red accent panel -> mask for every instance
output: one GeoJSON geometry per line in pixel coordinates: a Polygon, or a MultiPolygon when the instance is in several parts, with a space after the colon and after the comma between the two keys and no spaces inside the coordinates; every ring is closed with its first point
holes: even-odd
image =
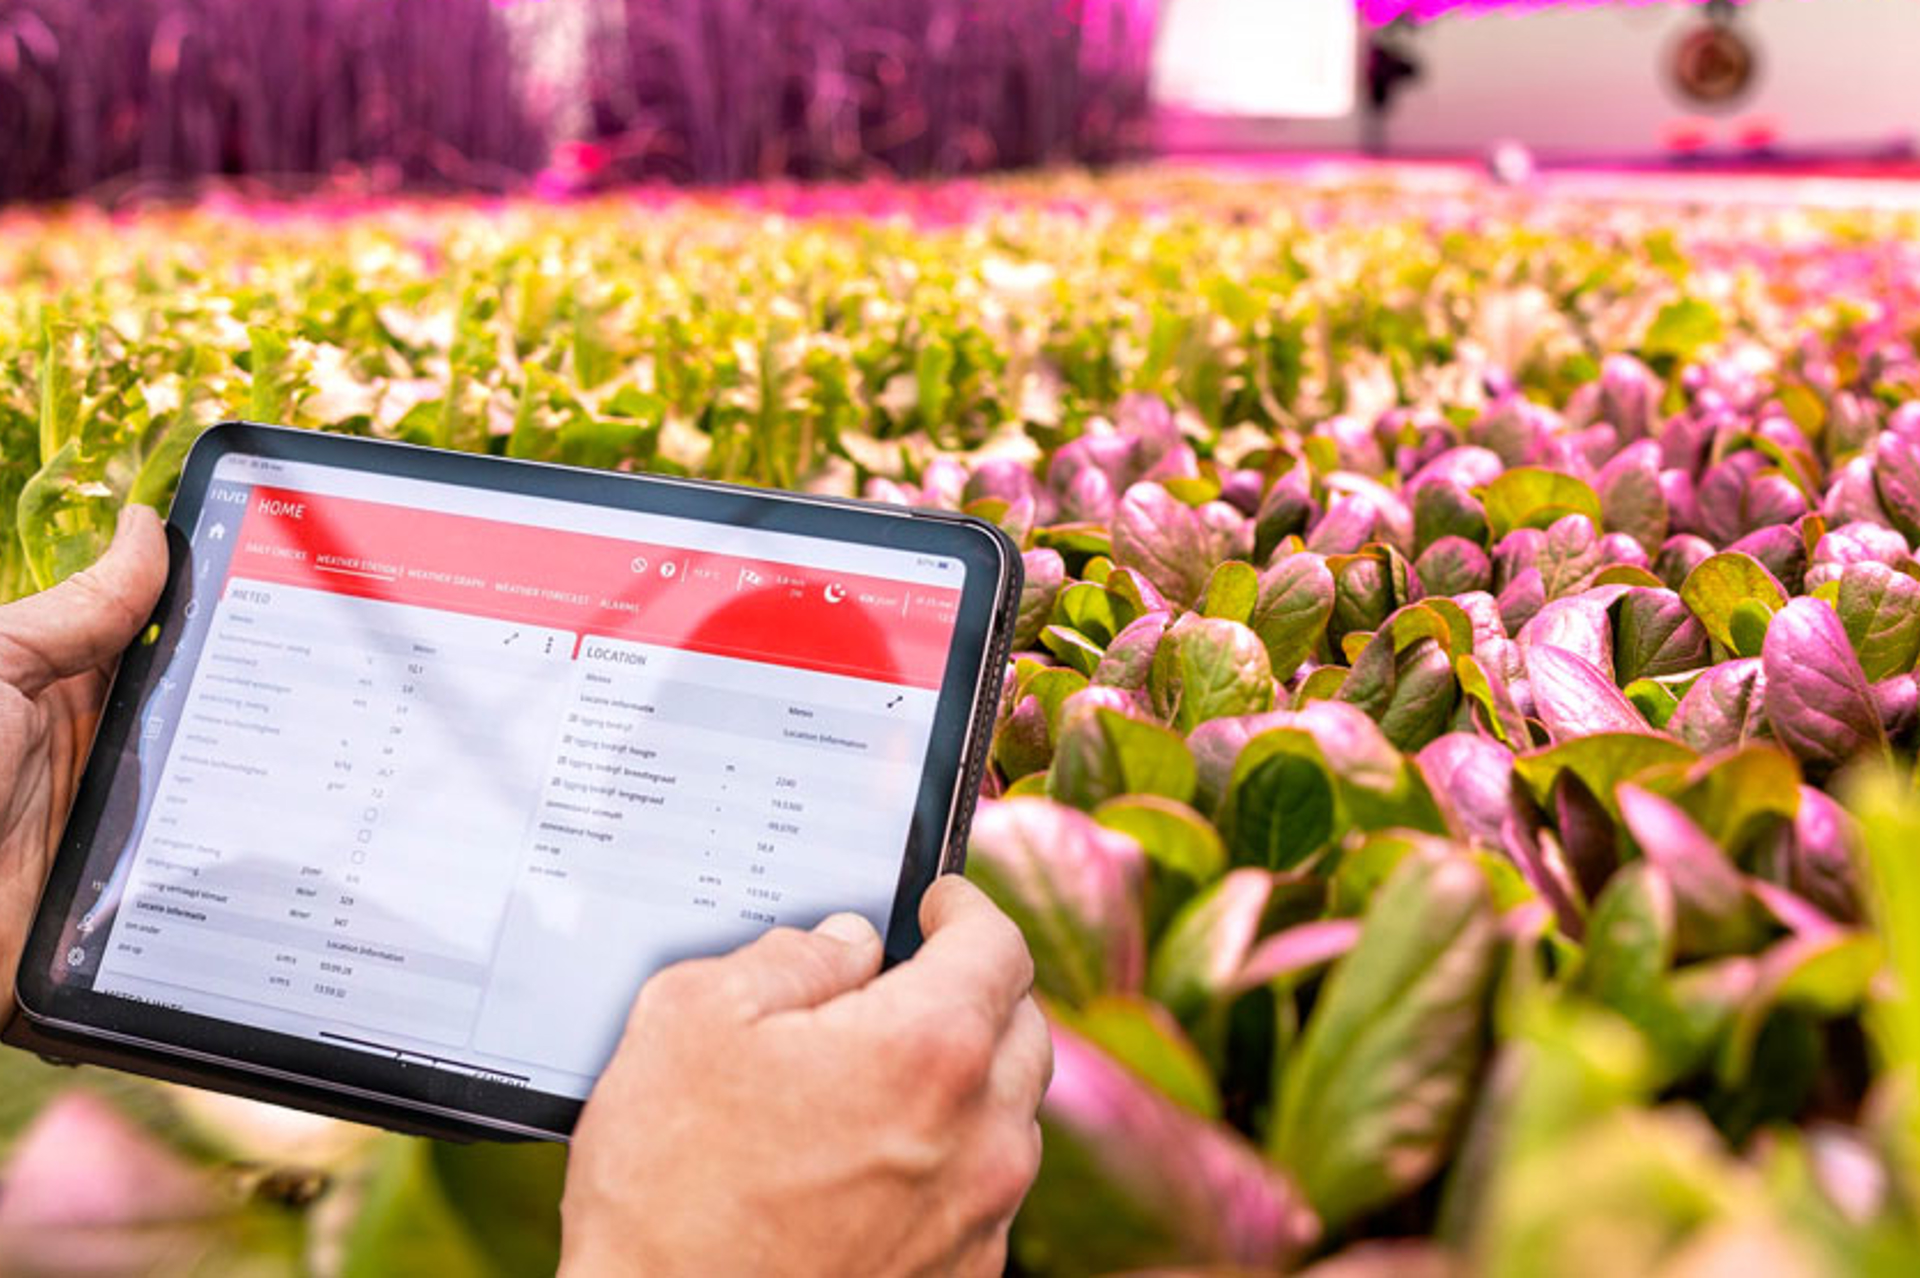
{"type": "Polygon", "coordinates": [[[259,486],[252,491],[229,576],[558,628],[566,630],[933,689],[940,686],[961,594],[954,589],[622,539],[259,486]]]}

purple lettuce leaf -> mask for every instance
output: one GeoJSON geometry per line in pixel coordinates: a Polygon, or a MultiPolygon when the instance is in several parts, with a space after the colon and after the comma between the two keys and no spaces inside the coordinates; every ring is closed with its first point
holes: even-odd
{"type": "Polygon", "coordinates": [[[1868,680],[1875,682],[1912,671],[1920,650],[1920,580],[1879,562],[1860,562],[1846,566],[1840,576],[1835,608],[1868,680]]]}
{"type": "Polygon", "coordinates": [[[1820,600],[1804,597],[1792,600],[1776,614],[1767,633],[1762,657],[1765,713],[1773,735],[1818,776],[1860,756],[1886,754],[1887,741],[1871,689],[1835,610],[1820,600]]]}
{"type": "Polygon", "coordinates": [[[1258,713],[1274,707],[1274,681],[1266,648],[1255,631],[1237,622],[1188,614],[1168,629],[1155,654],[1148,674],[1148,690],[1156,713],[1184,733],[1209,719],[1258,713]]]}
{"type": "Polygon", "coordinates": [[[1125,794],[1157,794],[1183,803],[1192,796],[1195,780],[1195,765],[1180,735],[1159,724],[1140,720],[1094,702],[1084,694],[1078,694],[1063,710],[1047,784],[1048,796],[1087,811],[1108,799],[1125,794]]]}
{"type": "Polygon", "coordinates": [[[983,803],[973,822],[966,872],[1020,927],[1034,956],[1037,988],[1052,997],[1076,1004],[1104,993],[1139,991],[1145,976],[1146,954],[1143,900],[1146,861],[1137,842],[1101,827],[1082,812],[1042,799],[1022,798],[983,803]]]}
{"type": "Polygon", "coordinates": [[[1092,683],[1135,691],[1145,690],[1152,661],[1172,620],[1169,612],[1154,611],[1133,620],[1108,644],[1091,676],[1092,683]]]}
{"type": "Polygon", "coordinates": [[[1188,734],[1187,745],[1195,760],[1197,772],[1194,806],[1204,812],[1213,812],[1226,792],[1237,758],[1251,739],[1273,728],[1291,726],[1296,719],[1291,711],[1271,711],[1266,713],[1216,718],[1201,724],[1188,734]]]}
{"type": "Polygon", "coordinates": [[[1480,1067],[1490,992],[1498,965],[1498,930],[1484,874],[1469,858],[1418,852],[1409,855],[1375,893],[1357,942],[1329,975],[1286,1072],[1267,1145],[1278,1161],[1292,1171],[1327,1227],[1333,1231],[1415,1189],[1438,1169],[1452,1151],[1480,1067]]]}
{"type": "Polygon", "coordinates": [[[1414,569],[1423,594],[1455,596],[1472,592],[1484,592],[1490,587],[1492,579],[1491,561],[1482,547],[1462,536],[1443,536],[1429,544],[1415,562],[1414,569]]]}
{"type": "Polygon", "coordinates": [[[1767,569],[1789,595],[1801,592],[1808,560],[1807,545],[1799,527],[1793,524],[1779,523],[1755,531],[1732,543],[1728,550],[1749,555],[1767,569]]]}
{"type": "Polygon", "coordinates": [[[1119,565],[1140,571],[1167,599],[1186,608],[1195,605],[1212,566],[1212,535],[1197,513],[1156,483],[1139,483],[1127,489],[1114,514],[1112,528],[1114,558],[1119,565]]]}
{"type": "Polygon", "coordinates": [[[1055,1073],[1040,1115],[1045,1154],[1039,1178],[1026,1200],[1013,1239],[1013,1254],[1031,1269],[1048,1269],[1070,1256],[1074,1267],[1097,1273],[1153,1265],[1178,1269],[1217,1264],[1269,1271],[1284,1268],[1319,1236],[1318,1222],[1293,1183],[1231,1128],[1194,1116],[1076,1033],[1054,1026],[1055,1073]]]}
{"type": "Polygon", "coordinates": [[[1014,650],[1024,651],[1032,648],[1052,614],[1055,602],[1063,587],[1066,576],[1064,559],[1056,550],[1038,549],[1025,552],[1022,557],[1025,574],[1013,639],[1014,650]]]}
{"type": "Polygon", "coordinates": [[[1656,554],[1652,566],[1654,573],[1671,589],[1678,591],[1691,572],[1715,553],[1715,547],[1704,539],[1688,534],[1677,534],[1668,538],[1656,554]]]}
{"type": "Polygon", "coordinates": [[[1595,480],[1606,530],[1628,534],[1650,555],[1657,553],[1668,534],[1669,514],[1666,499],[1660,485],[1661,451],[1657,441],[1641,438],[1621,450],[1599,470],[1595,480]]]}
{"type": "Polygon", "coordinates": [[[1760,658],[1743,658],[1722,662],[1703,673],[1682,696],[1666,726],[1667,731],[1698,752],[1709,753],[1742,745],[1751,740],[1772,736],[1765,710],[1766,675],[1760,658]]]}
{"type": "Polygon", "coordinates": [[[1872,456],[1872,470],[1875,491],[1888,521],[1912,543],[1920,539],[1920,443],[1907,433],[1889,430],[1881,435],[1875,443],[1872,456]]]}
{"type": "Polygon", "coordinates": [[[1646,860],[1657,868],[1671,885],[1676,906],[1678,946],[1683,955],[1708,956],[1749,952],[1764,934],[1764,921],[1742,875],[1722,850],[1677,805],[1629,782],[1620,786],[1616,794],[1623,821],[1646,860]]]}
{"type": "Polygon", "coordinates": [[[1266,648],[1273,678],[1285,682],[1318,648],[1333,613],[1336,590],[1334,578],[1322,558],[1305,552],[1285,557],[1260,574],[1254,602],[1246,621],[1266,648]]]}
{"type": "Polygon", "coordinates": [[[1700,669],[1710,662],[1709,635],[1676,591],[1638,587],[1625,592],[1614,605],[1613,675],[1622,686],[1637,679],[1684,673],[1700,669]]]}
{"type": "Polygon", "coordinates": [[[1607,676],[1594,664],[1562,648],[1538,643],[1527,652],[1527,665],[1533,700],[1554,742],[1600,733],[1648,732],[1648,725],[1607,676]]]}

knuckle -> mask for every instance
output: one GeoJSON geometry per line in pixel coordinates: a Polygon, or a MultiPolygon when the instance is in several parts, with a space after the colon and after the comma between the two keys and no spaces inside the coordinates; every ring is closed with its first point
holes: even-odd
{"type": "Polygon", "coordinates": [[[808,934],[788,926],[774,927],[761,935],[755,944],[772,966],[784,969],[801,969],[812,973],[824,966],[824,957],[820,948],[808,934]]]}
{"type": "Polygon", "coordinates": [[[1015,923],[1005,915],[1000,915],[998,925],[1000,940],[1006,963],[1014,979],[1011,983],[1024,994],[1032,988],[1035,978],[1035,966],[1031,952],[1023,934],[1015,923]]]}
{"type": "Polygon", "coordinates": [[[695,1004],[705,984],[694,963],[682,963],[660,969],[647,979],[641,988],[636,1004],[636,1015],[682,1015],[695,1004]]]}
{"type": "Polygon", "coordinates": [[[1027,1122],[997,1138],[983,1161],[979,1183],[982,1212],[992,1219],[1010,1217],[1018,1208],[1031,1188],[1039,1172],[1041,1160],[1041,1142],[1037,1123],[1027,1122]]]}
{"type": "Polygon", "coordinates": [[[906,1053],[908,1069],[937,1097],[950,1103],[967,1098],[984,1086],[990,1069],[996,1043],[993,1027],[977,1009],[955,1006],[921,1017],[910,1033],[910,1050],[906,1053]]]}
{"type": "Polygon", "coordinates": [[[99,565],[95,564],[66,579],[77,613],[90,613],[100,624],[121,627],[137,626],[142,619],[132,604],[110,581],[99,565]]]}
{"type": "MultiPolygon", "coordinates": [[[[54,674],[51,664],[42,653],[0,624],[0,681],[12,688],[54,674]]],[[[4,617],[0,615],[0,623],[4,623],[4,617]]]]}

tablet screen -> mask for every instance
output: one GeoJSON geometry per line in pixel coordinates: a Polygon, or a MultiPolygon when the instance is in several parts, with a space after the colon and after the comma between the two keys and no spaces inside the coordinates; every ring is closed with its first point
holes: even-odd
{"type": "Polygon", "coordinates": [[[959,559],[233,453],[220,459],[191,536],[192,603],[144,705],[55,964],[57,982],[568,1097],[583,1097],[613,1050],[634,992],[651,971],[680,958],[727,949],[778,923],[803,926],[850,908],[887,930],[966,571],[959,559]]]}

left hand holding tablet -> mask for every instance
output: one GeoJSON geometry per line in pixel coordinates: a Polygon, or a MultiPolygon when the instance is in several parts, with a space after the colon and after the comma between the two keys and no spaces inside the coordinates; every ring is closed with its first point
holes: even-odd
{"type": "Polygon", "coordinates": [[[44,592],[0,607],[0,1023],[13,1009],[15,969],[54,846],[71,802],[115,661],[145,623],[165,583],[169,556],[160,518],[146,506],[124,508],[111,546],[98,563],[44,592]]]}

